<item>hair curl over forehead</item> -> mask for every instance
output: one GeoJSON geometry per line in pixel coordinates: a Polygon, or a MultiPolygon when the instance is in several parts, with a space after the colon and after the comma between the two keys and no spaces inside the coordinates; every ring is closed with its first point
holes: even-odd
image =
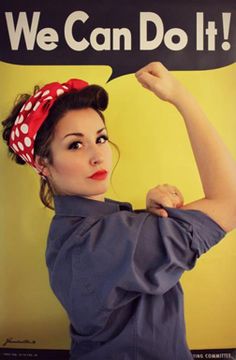
{"type": "Polygon", "coordinates": [[[59,97],[50,110],[48,117],[39,130],[35,140],[35,145],[34,154],[48,159],[51,164],[53,160],[50,149],[50,145],[52,141],[54,134],[56,125],[59,121],[67,112],[71,110],[75,110],[87,108],[93,108],[99,114],[105,124],[104,116],[102,112],[107,108],[108,102],[108,95],[106,91],[101,87],[97,85],[89,85],[89,86],[79,91],[74,92],[65,94],[59,97]]]}

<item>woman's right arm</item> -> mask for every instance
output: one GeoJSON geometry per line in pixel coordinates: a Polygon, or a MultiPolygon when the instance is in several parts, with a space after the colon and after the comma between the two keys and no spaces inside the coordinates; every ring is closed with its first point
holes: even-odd
{"type": "Polygon", "coordinates": [[[205,115],[194,98],[172,75],[161,63],[151,63],[139,71],[136,75],[141,84],[153,92],[160,98],[173,104],[183,117],[187,130],[199,172],[205,196],[204,198],[190,203],[182,207],[182,209],[190,209],[199,210],[207,214],[221,226],[224,230],[228,232],[236,227],[236,163],[218,134],[205,115]]]}

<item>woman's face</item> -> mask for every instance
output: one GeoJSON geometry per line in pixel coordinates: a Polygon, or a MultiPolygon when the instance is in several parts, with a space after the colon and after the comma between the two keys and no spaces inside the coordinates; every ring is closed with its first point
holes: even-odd
{"type": "Polygon", "coordinates": [[[78,195],[97,200],[104,201],[105,193],[108,189],[112,166],[112,153],[110,145],[107,139],[107,132],[103,121],[97,112],[91,108],[72,110],[68,111],[60,120],[56,126],[53,140],[51,144],[51,149],[53,162],[52,166],[47,164],[43,172],[48,178],[57,194],[64,195],[78,195]],[[103,173],[91,178],[91,175],[102,170],[107,171],[107,175],[103,173]]]}

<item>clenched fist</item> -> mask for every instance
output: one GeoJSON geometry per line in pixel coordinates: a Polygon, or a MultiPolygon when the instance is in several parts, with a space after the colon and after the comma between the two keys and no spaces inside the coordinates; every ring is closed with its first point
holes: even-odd
{"type": "Polygon", "coordinates": [[[138,70],[135,75],[137,79],[141,84],[145,88],[151,91],[162,100],[175,104],[179,97],[183,91],[183,87],[180,83],[164,65],[160,62],[153,62],[138,70]]]}

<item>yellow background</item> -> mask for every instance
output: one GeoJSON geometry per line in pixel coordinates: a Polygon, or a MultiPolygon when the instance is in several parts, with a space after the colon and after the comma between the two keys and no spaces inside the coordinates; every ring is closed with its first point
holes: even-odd
{"type": "MultiPolygon", "coordinates": [[[[35,84],[41,85],[54,81],[63,82],[70,78],[77,77],[84,79],[91,83],[97,83],[105,87],[110,96],[110,106],[105,113],[110,137],[120,148],[121,158],[113,176],[113,186],[107,196],[118,200],[129,201],[137,208],[144,208],[146,191],[158,184],[167,183],[176,185],[184,195],[186,203],[203,196],[200,180],[182,119],[173,106],[158,99],[138,84],[133,74],[120,77],[106,83],[111,74],[111,68],[104,66],[20,66],[0,63],[1,85],[0,110],[1,120],[7,116],[17,94],[32,91],[35,84]]],[[[1,286],[0,307],[0,347],[7,338],[35,340],[35,345],[16,344],[9,347],[23,348],[66,349],[70,347],[70,342],[67,316],[49,287],[45,256],[47,232],[53,212],[43,207],[38,197],[39,181],[37,174],[28,166],[20,166],[8,159],[6,147],[1,140],[0,145],[1,186],[0,197],[1,204],[0,223],[0,282],[1,286]]],[[[236,230],[233,230],[222,242],[200,258],[195,269],[184,274],[181,281],[185,292],[185,309],[188,341],[190,349],[223,348],[236,348],[236,342],[236,230]]],[[[236,124],[235,120],[236,108],[236,64],[211,71],[184,71],[174,73],[189,89],[195,96],[233,154],[236,159],[236,124]]]]}

